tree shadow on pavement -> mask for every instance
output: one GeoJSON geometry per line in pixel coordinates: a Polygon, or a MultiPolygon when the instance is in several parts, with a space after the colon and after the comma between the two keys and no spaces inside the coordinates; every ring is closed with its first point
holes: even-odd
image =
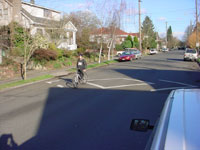
{"type": "MultiPolygon", "coordinates": [[[[76,90],[69,88],[63,88],[51,87],[48,92],[48,96],[45,100],[42,112],[38,118],[40,118],[39,123],[36,129],[36,133],[19,146],[19,150],[78,150],[83,149],[90,150],[115,150],[144,149],[147,143],[152,131],[144,132],[134,132],[130,130],[130,123],[133,118],[144,118],[149,120],[153,126],[158,119],[166,99],[171,90],[160,92],[153,92],[144,87],[140,88],[131,87],[124,89],[102,89],[89,85],[85,85],[76,90]]],[[[153,82],[157,83],[157,79],[162,79],[174,81],[178,76],[178,81],[182,82],[187,78],[191,77],[192,79],[199,78],[199,72],[191,71],[162,70],[140,69],[114,69],[112,70],[127,77],[143,81],[150,87],[153,89],[160,88],[160,83],[149,85],[148,82],[153,82]]],[[[72,80],[62,78],[67,82],[72,80]]],[[[188,84],[194,84],[190,80],[188,84]]],[[[162,85],[166,86],[167,82],[162,85]]]]}

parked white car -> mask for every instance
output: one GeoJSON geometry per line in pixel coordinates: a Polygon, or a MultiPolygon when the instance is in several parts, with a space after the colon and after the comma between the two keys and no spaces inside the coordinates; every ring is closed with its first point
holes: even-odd
{"type": "Polygon", "coordinates": [[[141,51],[135,48],[126,48],[125,51],[128,51],[133,52],[134,56],[135,54],[135,59],[141,59],[142,58],[142,54],[141,51]]]}
{"type": "Polygon", "coordinates": [[[159,52],[155,49],[150,49],[149,54],[152,55],[157,54],[159,52]]]}
{"type": "Polygon", "coordinates": [[[154,128],[151,136],[147,145],[145,149],[156,150],[200,150],[200,121],[199,117],[200,111],[200,89],[178,89],[172,91],[169,95],[166,101],[159,119],[156,125],[153,127],[149,124],[149,120],[141,119],[137,119],[133,120],[131,125],[131,129],[138,131],[146,131],[150,129],[154,128]]]}
{"type": "Polygon", "coordinates": [[[124,51],[117,51],[117,56],[120,57],[124,51]]]}
{"type": "Polygon", "coordinates": [[[200,144],[199,140],[200,134],[200,121],[199,117],[200,111],[200,89],[181,89],[179,90],[175,90],[171,92],[166,102],[164,107],[160,118],[159,121],[152,144],[151,149],[154,150],[196,150],[200,148],[200,144]]]}
{"type": "Polygon", "coordinates": [[[162,52],[168,52],[170,50],[167,48],[162,48],[162,52]]]}
{"type": "Polygon", "coordinates": [[[186,49],[186,50],[184,54],[184,59],[183,57],[184,61],[187,60],[196,61],[198,58],[198,52],[196,50],[192,49],[186,49]]]}

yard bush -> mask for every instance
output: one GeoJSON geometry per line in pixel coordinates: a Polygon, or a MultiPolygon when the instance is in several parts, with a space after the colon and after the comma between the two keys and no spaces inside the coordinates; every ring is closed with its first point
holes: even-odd
{"type": "Polygon", "coordinates": [[[1,65],[2,66],[6,66],[14,64],[14,61],[12,59],[5,57],[3,57],[3,61],[1,65]]]}
{"type": "Polygon", "coordinates": [[[200,65],[200,58],[198,58],[197,61],[200,65]]]}
{"type": "Polygon", "coordinates": [[[62,67],[62,66],[59,62],[55,62],[54,64],[54,68],[57,69],[62,67]]]}
{"type": "Polygon", "coordinates": [[[71,58],[73,54],[73,51],[68,50],[64,50],[63,52],[63,56],[69,58],[71,58]]]}
{"type": "Polygon", "coordinates": [[[78,56],[80,54],[84,54],[86,50],[85,48],[78,48],[77,51],[78,56]]]}
{"type": "Polygon", "coordinates": [[[116,49],[117,51],[121,51],[124,50],[123,46],[118,44],[116,44],[116,49]]]}
{"type": "Polygon", "coordinates": [[[57,48],[55,44],[54,43],[50,43],[49,45],[49,49],[55,51],[57,55],[58,58],[62,57],[64,54],[64,50],[57,48]]]}
{"type": "Polygon", "coordinates": [[[49,61],[52,60],[56,60],[57,59],[57,55],[55,51],[51,50],[46,49],[48,50],[42,49],[39,49],[35,50],[35,51],[33,55],[33,59],[34,58],[39,61],[45,60],[49,61]]]}

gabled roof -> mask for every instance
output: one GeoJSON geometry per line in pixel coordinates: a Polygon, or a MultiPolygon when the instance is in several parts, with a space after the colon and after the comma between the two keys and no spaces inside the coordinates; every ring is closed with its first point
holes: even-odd
{"type": "Polygon", "coordinates": [[[77,31],[77,29],[70,20],[67,24],[65,24],[64,28],[68,30],[75,31],[77,31]]]}
{"type": "Polygon", "coordinates": [[[51,27],[59,27],[60,26],[60,22],[58,21],[51,20],[43,18],[41,18],[33,16],[23,8],[22,9],[22,13],[26,15],[24,16],[27,16],[34,24],[38,24],[51,27]]]}
{"type": "MultiPolygon", "coordinates": [[[[113,31],[113,29],[109,28],[103,28],[105,27],[97,29],[90,34],[95,35],[100,35],[101,33],[104,34],[111,34],[113,31]]],[[[115,34],[118,35],[126,35],[139,36],[139,34],[137,33],[128,33],[118,28],[116,28],[115,34]]]]}
{"type": "Polygon", "coordinates": [[[13,2],[12,4],[13,0],[5,0],[9,5],[13,6],[13,2]]]}
{"type": "MultiPolygon", "coordinates": [[[[62,12],[52,9],[48,8],[34,4],[27,2],[22,1],[22,4],[30,5],[31,6],[40,8],[50,10],[57,13],[61,13],[62,12]]],[[[9,0],[11,1],[13,0],[9,0]]]]}

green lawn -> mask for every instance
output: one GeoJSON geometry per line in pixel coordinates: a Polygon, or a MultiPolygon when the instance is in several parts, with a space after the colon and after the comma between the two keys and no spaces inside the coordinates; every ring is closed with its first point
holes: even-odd
{"type": "Polygon", "coordinates": [[[13,87],[25,84],[34,82],[46,79],[54,77],[55,76],[49,75],[44,75],[42,76],[41,76],[29,79],[25,80],[22,80],[14,82],[4,84],[0,85],[0,90],[7,88],[13,87]]]}
{"type": "MultiPolygon", "coordinates": [[[[31,83],[42,80],[47,79],[54,77],[53,75],[45,75],[41,76],[25,80],[21,80],[19,81],[8,83],[0,85],[0,90],[13,87],[19,86],[24,84],[31,83]]],[[[94,68],[107,65],[118,62],[116,60],[112,60],[110,61],[106,61],[99,64],[99,63],[94,64],[90,64],[89,63],[88,68],[94,68]]],[[[68,70],[71,72],[75,72],[76,70],[76,68],[73,68],[68,70]]]]}

